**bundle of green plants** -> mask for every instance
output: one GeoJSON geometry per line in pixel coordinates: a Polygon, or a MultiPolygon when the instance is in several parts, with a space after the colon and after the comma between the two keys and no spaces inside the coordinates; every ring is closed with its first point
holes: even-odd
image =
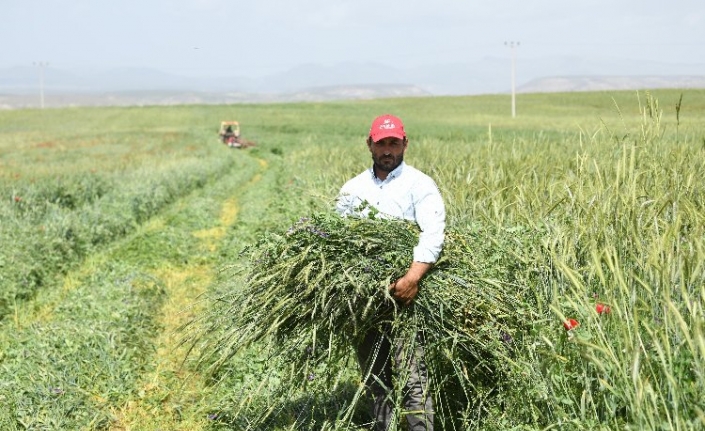
{"type": "MultiPolygon", "coordinates": [[[[244,251],[248,262],[241,277],[228,277],[209,315],[204,317],[192,343],[201,353],[199,364],[211,371],[216,379],[227,381],[233,362],[254,349],[271,360],[265,374],[276,375],[277,389],[268,388],[268,394],[257,394],[254,387],[247,389],[231,420],[252,429],[265,429],[284,416],[296,422],[297,429],[320,429],[323,423],[335,428],[352,427],[363,406],[364,388],[358,383],[349,400],[334,413],[301,422],[300,415],[286,408],[300,404],[292,401],[319,390],[337,394],[355,373],[354,347],[368,330],[388,324],[397,338],[422,332],[426,340],[426,356],[436,408],[436,421],[449,430],[500,418],[514,404],[517,412],[534,383],[522,364],[523,345],[529,342],[533,325],[542,317],[529,278],[538,276],[531,256],[538,232],[517,227],[510,229],[479,224],[447,229],[443,255],[420,282],[420,292],[413,306],[400,306],[389,293],[388,286],[404,274],[412,260],[412,250],[418,241],[418,228],[408,222],[375,218],[344,218],[334,213],[323,212],[299,219],[285,232],[267,233],[244,251]]],[[[519,423],[532,419],[517,413],[513,419],[519,423]]],[[[395,403],[401,415],[402,398],[400,392],[395,403]]]]}

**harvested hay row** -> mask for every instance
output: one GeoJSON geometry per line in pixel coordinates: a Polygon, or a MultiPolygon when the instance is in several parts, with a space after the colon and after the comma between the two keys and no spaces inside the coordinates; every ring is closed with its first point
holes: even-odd
{"type": "MultiPolygon", "coordinates": [[[[351,347],[370,328],[389,323],[397,336],[422,331],[426,338],[426,355],[436,401],[436,419],[446,429],[463,428],[479,417],[501,416],[501,405],[523,401],[519,392],[523,385],[530,385],[530,377],[521,366],[520,344],[537,319],[536,302],[529,280],[538,273],[529,269],[529,243],[536,243],[535,233],[525,229],[490,229],[478,226],[447,230],[445,247],[441,258],[423,280],[414,306],[404,307],[397,304],[388,293],[389,283],[404,274],[412,258],[412,249],[417,244],[418,229],[411,224],[400,221],[340,217],[333,213],[323,213],[300,219],[285,233],[267,234],[245,251],[249,259],[245,286],[227,286],[227,292],[216,301],[219,306],[207,319],[200,341],[207,355],[200,359],[217,374],[239,353],[254,347],[262,348],[284,367],[280,402],[311,391],[315,384],[327,383],[327,391],[339,386],[354,353],[351,347]]],[[[352,427],[361,391],[358,386],[351,400],[341,403],[331,420],[335,428],[352,427]]],[[[247,412],[250,430],[268,426],[287,408],[272,405],[256,414],[252,411],[247,412]]],[[[315,424],[309,415],[306,419],[311,429],[321,429],[321,423],[315,424]]],[[[302,421],[296,429],[305,429],[302,421]]]]}

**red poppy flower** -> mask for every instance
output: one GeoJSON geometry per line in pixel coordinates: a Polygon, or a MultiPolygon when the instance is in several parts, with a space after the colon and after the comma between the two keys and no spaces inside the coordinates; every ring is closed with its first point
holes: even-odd
{"type": "Polygon", "coordinates": [[[20,202],[22,200],[20,196],[14,196],[14,201],[16,202],[20,202]]]}
{"type": "Polygon", "coordinates": [[[562,323],[566,331],[570,331],[578,327],[580,324],[577,320],[573,319],[569,319],[562,323]]]}
{"type": "Polygon", "coordinates": [[[597,303],[596,306],[596,310],[598,314],[605,314],[610,313],[611,310],[609,306],[605,305],[606,304],[597,303]]]}

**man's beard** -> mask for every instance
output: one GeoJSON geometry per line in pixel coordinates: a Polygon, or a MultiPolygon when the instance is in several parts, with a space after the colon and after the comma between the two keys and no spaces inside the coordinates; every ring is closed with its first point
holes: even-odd
{"type": "Polygon", "coordinates": [[[380,157],[372,156],[374,165],[375,171],[381,171],[389,173],[398,167],[403,161],[403,154],[396,156],[380,157]]]}

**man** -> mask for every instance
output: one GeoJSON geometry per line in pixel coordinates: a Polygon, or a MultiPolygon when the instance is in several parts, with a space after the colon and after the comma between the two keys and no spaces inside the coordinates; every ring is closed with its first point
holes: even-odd
{"type": "MultiPolygon", "coordinates": [[[[391,284],[390,292],[397,301],[406,306],[411,306],[419,291],[419,282],[437,260],[443,246],[445,225],[445,211],[442,198],[434,181],[428,176],[404,162],[404,154],[409,144],[402,121],[396,116],[387,114],[374,119],[366,142],[373,161],[372,167],[344,184],[338,197],[337,210],[342,215],[368,215],[370,209],[365,207],[364,203],[373,206],[379,216],[402,219],[415,222],[421,230],[418,243],[413,250],[413,259],[405,275],[391,284]]],[[[407,383],[403,389],[405,418],[410,430],[433,430],[433,406],[428,387],[428,375],[424,359],[423,334],[417,334],[412,342],[413,348],[409,349],[409,343],[393,337],[388,327],[367,333],[357,350],[358,359],[373,399],[376,430],[387,430],[393,419],[393,409],[389,397],[392,390],[392,369],[404,371],[404,378],[408,375],[407,383]]]]}

